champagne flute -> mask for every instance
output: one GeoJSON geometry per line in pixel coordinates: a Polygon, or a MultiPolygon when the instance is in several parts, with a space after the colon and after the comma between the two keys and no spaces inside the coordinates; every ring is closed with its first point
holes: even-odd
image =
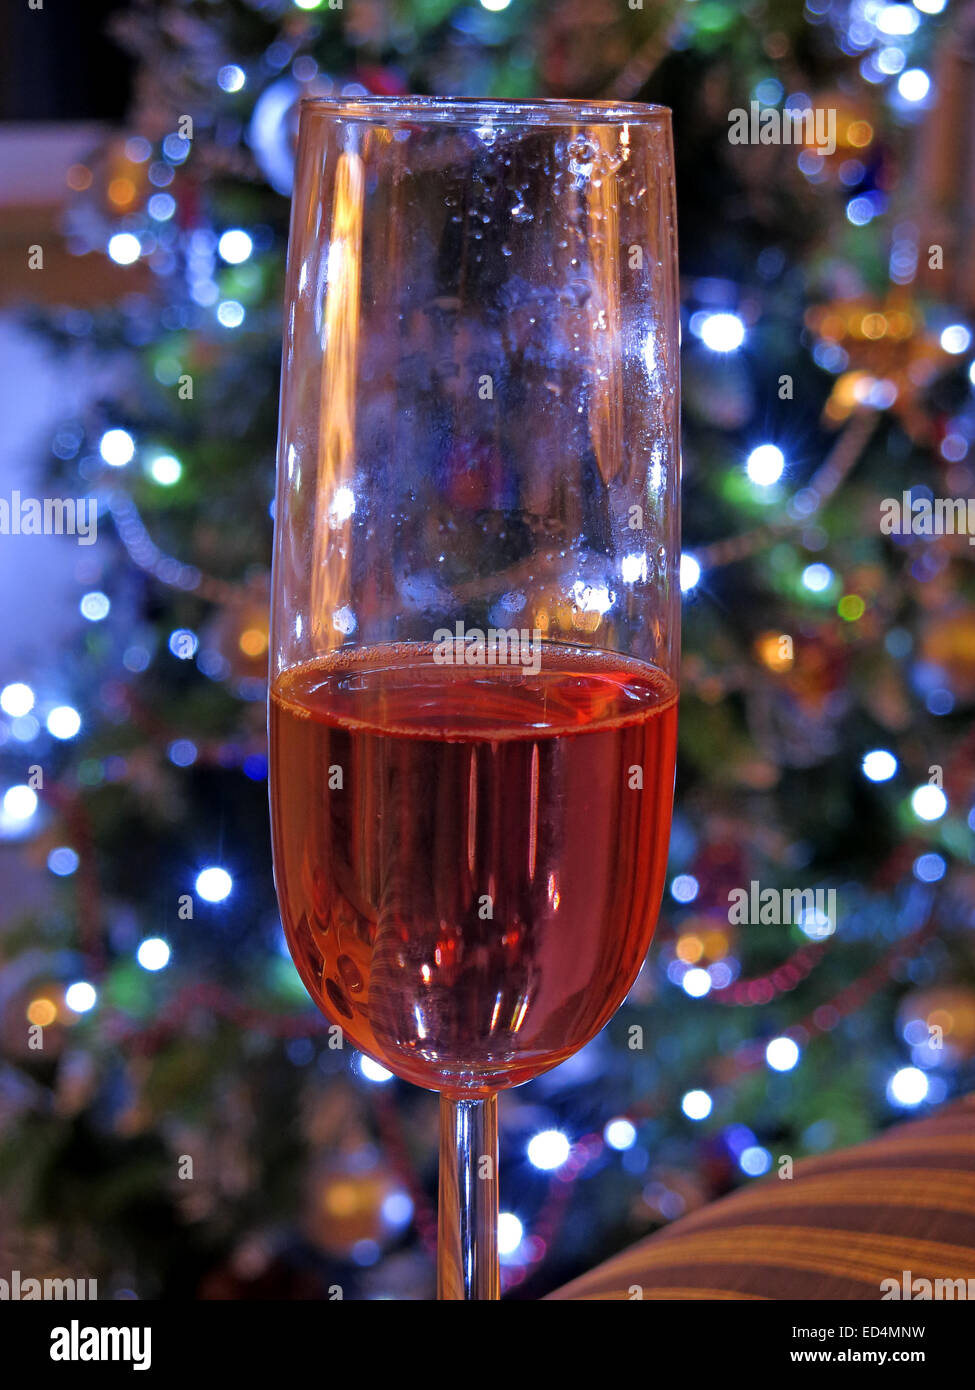
{"type": "Polygon", "coordinates": [[[273,572],[270,773],[275,882],[290,950],[307,990],[340,1035],[398,1076],[441,1094],[439,1298],[498,1298],[497,1093],[554,1067],[592,1039],[622,1002],[643,963],[662,898],[673,796],[679,630],[679,405],[676,243],[670,112],[638,103],[361,98],[302,102],[287,277],[273,572]]]}

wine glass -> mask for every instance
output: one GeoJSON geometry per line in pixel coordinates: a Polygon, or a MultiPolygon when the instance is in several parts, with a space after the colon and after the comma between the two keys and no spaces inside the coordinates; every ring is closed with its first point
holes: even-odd
{"type": "Polygon", "coordinates": [[[621,1003],[643,963],[660,905],[670,829],[675,757],[679,623],[678,305],[670,112],[661,107],[621,103],[357,97],[301,103],[287,281],[275,526],[270,713],[271,801],[276,886],[290,950],[305,986],[338,1033],[398,1076],[441,1094],[439,1298],[498,1298],[497,1093],[554,1067],[592,1039],[621,1003]]]}

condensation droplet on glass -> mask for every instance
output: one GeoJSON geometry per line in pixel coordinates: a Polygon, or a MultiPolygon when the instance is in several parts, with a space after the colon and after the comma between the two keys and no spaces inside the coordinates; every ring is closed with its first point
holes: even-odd
{"type": "Polygon", "coordinates": [[[560,301],[582,308],[591,296],[593,288],[589,281],[574,277],[559,294],[560,301]]]}
{"type": "Polygon", "coordinates": [[[334,628],[344,635],[349,635],[357,628],[357,620],[354,613],[350,607],[346,606],[336,609],[332,616],[332,623],[334,628]]]}
{"type": "Polygon", "coordinates": [[[591,162],[596,157],[597,151],[596,147],[590,139],[583,135],[578,135],[571,140],[567,148],[567,152],[570,158],[577,161],[591,162]]]}
{"type": "Polygon", "coordinates": [[[529,222],[533,220],[533,213],[522,201],[518,201],[511,209],[511,216],[514,221],[521,224],[529,222]]]}

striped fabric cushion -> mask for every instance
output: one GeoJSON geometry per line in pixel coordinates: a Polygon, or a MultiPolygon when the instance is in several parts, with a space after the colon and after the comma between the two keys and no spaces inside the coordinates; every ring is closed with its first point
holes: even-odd
{"type": "Polygon", "coordinates": [[[860,1146],[796,1164],[791,1181],[770,1176],[684,1218],[622,1252],[548,1297],[572,1300],[652,1299],[665,1300],[876,1300],[882,1298],[881,1280],[895,1278],[902,1285],[905,1270],[911,1279],[975,1279],[975,1095],[924,1119],[901,1125],[860,1146]]]}

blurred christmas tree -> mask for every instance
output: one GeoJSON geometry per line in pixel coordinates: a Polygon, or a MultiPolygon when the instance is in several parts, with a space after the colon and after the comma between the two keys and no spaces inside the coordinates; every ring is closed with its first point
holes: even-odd
{"type": "Polygon", "coordinates": [[[106,254],[131,274],[132,292],[94,315],[66,309],[43,324],[83,366],[107,366],[112,388],[56,431],[51,488],[100,498],[100,539],[79,565],[78,641],[1,693],[7,728],[2,831],[60,879],[58,907],[9,923],[3,935],[2,1174],[9,1264],[27,1269],[40,1256],[142,1296],[322,1296],[336,1282],[352,1297],[430,1295],[437,1101],[329,1047],[284,949],[269,870],[264,723],[267,592],[284,257],[296,104],[301,93],[615,96],[664,102],[675,110],[685,322],[685,653],[681,748],[671,882],[651,958],[620,1015],[579,1057],[503,1100],[502,1189],[507,1286],[531,1297],[647,1230],[792,1157],[862,1139],[908,1106],[934,1103],[972,1084],[975,1035],[971,828],[975,633],[967,536],[884,533],[883,499],[966,497],[973,490],[971,364],[971,96],[957,58],[973,12],[940,0],[638,4],[428,0],[141,0],[115,18],[113,34],[139,58],[131,128],[73,169],[66,234],[79,268],[106,254]],[[729,112],[813,108],[835,111],[835,146],[730,143],[729,112]],[[729,892],[760,888],[836,890],[790,926],[729,918],[729,892]],[[14,728],[66,681],[75,694],[32,732],[14,728]]]}

